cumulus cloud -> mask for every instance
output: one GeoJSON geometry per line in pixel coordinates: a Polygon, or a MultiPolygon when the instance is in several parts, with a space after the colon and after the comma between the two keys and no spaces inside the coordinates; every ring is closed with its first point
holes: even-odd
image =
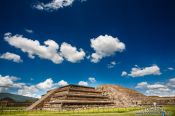
{"type": "Polygon", "coordinates": [[[135,88],[146,88],[148,84],[147,82],[140,82],[140,84],[139,82],[135,88]]]}
{"type": "Polygon", "coordinates": [[[88,82],[85,81],[81,81],[77,84],[83,86],[88,86],[88,82]]]}
{"type": "Polygon", "coordinates": [[[167,86],[175,88],[175,78],[171,78],[171,80],[170,78],[167,84],[167,86]]]}
{"type": "Polygon", "coordinates": [[[162,97],[171,96],[175,96],[175,91],[173,90],[171,90],[167,88],[160,88],[156,90],[155,89],[151,89],[147,90],[146,91],[145,93],[150,96],[158,96],[162,97]]]}
{"type": "Polygon", "coordinates": [[[124,73],[123,76],[126,76],[126,74],[129,76],[134,77],[139,77],[149,75],[160,75],[161,74],[160,69],[157,65],[153,65],[149,67],[139,68],[138,66],[131,69],[131,70],[130,74],[127,74],[127,71],[125,74],[125,70],[123,73],[124,73]]]}
{"type": "Polygon", "coordinates": [[[68,82],[64,81],[65,80],[60,80],[58,83],[59,86],[64,86],[68,85],[68,82]]]}
{"type": "Polygon", "coordinates": [[[8,89],[7,87],[0,87],[0,93],[5,93],[9,90],[8,89]]]}
{"type": "Polygon", "coordinates": [[[122,76],[127,76],[128,75],[126,71],[122,71],[121,77],[122,76]]]}
{"type": "Polygon", "coordinates": [[[91,83],[95,83],[96,81],[97,80],[93,77],[89,77],[88,79],[91,83]]]}
{"type": "Polygon", "coordinates": [[[38,98],[47,91],[51,89],[53,89],[57,87],[59,85],[60,87],[60,83],[64,84],[67,84],[65,83],[67,82],[63,83],[63,81],[61,81],[57,83],[56,83],[51,79],[53,78],[49,78],[45,80],[45,81],[37,83],[38,84],[28,85],[25,84],[22,88],[18,89],[17,93],[21,95],[33,97],[37,97],[38,98]]]}
{"type": "Polygon", "coordinates": [[[170,79],[166,82],[156,82],[152,84],[151,84],[147,82],[141,82],[137,84],[135,88],[140,89],[142,89],[146,95],[157,96],[175,96],[175,89],[174,91],[175,87],[174,85],[175,83],[175,78],[172,78],[170,79]]]}
{"type": "Polygon", "coordinates": [[[35,5],[34,4],[34,8],[35,8],[42,11],[52,11],[57,10],[61,8],[69,6],[73,4],[74,0],[52,0],[51,2],[47,3],[46,4],[41,2],[35,5]]]}
{"type": "Polygon", "coordinates": [[[28,96],[32,97],[36,97],[38,98],[47,91],[51,89],[53,89],[59,86],[63,86],[68,85],[68,82],[67,82],[63,80],[62,80],[58,82],[57,83],[52,80],[52,78],[48,78],[42,82],[41,82],[34,84],[29,84],[18,82],[20,79],[20,78],[14,76],[10,76],[8,75],[4,76],[0,75],[0,92],[7,92],[9,90],[13,89],[13,91],[20,95],[28,96]]]}
{"type": "Polygon", "coordinates": [[[5,87],[13,86],[14,81],[18,80],[17,79],[16,77],[10,76],[4,76],[0,75],[0,86],[7,86],[5,87]]]}
{"type": "Polygon", "coordinates": [[[164,88],[168,88],[164,85],[159,83],[149,84],[146,82],[140,82],[142,83],[138,83],[136,87],[137,88],[142,88],[155,89],[164,88]]]}
{"type": "Polygon", "coordinates": [[[74,47],[69,44],[64,42],[64,44],[63,42],[60,48],[61,53],[64,58],[69,61],[73,63],[79,62],[79,61],[84,59],[85,55],[85,51],[84,53],[83,49],[81,49],[80,47],[79,52],[76,47],[74,47]]]}
{"type": "Polygon", "coordinates": [[[40,89],[45,89],[46,90],[50,89],[54,86],[53,81],[51,78],[49,78],[44,81],[37,84],[36,87],[40,89]]]}
{"type": "Polygon", "coordinates": [[[111,61],[107,66],[109,68],[115,68],[113,67],[117,64],[116,63],[115,61],[111,61]]]}
{"type": "Polygon", "coordinates": [[[14,76],[10,76],[8,75],[4,76],[0,75],[0,92],[5,92],[6,91],[10,88],[20,88],[24,85],[26,84],[17,82],[15,82],[21,79],[19,78],[14,76]]]}
{"type": "Polygon", "coordinates": [[[107,35],[101,35],[96,38],[94,38],[90,40],[91,44],[91,47],[94,49],[95,53],[92,53],[91,58],[91,62],[97,63],[98,62],[103,58],[109,56],[113,55],[117,52],[121,52],[125,49],[125,45],[122,41],[121,43],[120,41],[117,37],[115,38],[111,36],[107,35]]]}
{"type": "Polygon", "coordinates": [[[0,75],[0,86],[3,87],[21,87],[22,84],[20,83],[17,84],[17,83],[14,82],[20,79],[20,78],[14,76],[10,76],[8,75],[4,76],[0,75]]]}
{"type": "MultiPolygon", "coordinates": [[[[13,35],[13,37],[11,33],[6,33],[4,36],[5,41],[7,41],[10,45],[20,49],[24,52],[29,54],[27,55],[32,59],[34,59],[36,55],[37,56],[43,59],[47,59],[52,61],[53,63],[58,64],[62,63],[63,59],[64,58],[70,62],[75,63],[80,61],[84,59],[85,55],[85,53],[81,47],[78,51],[78,49],[70,44],[63,42],[61,45],[60,52],[59,50],[59,46],[54,40],[50,40],[44,41],[44,45],[41,45],[39,41],[38,40],[34,40],[26,38],[21,35],[13,35]]],[[[19,56],[18,60],[20,58],[19,56]]],[[[14,58],[14,55],[13,56],[14,58]]],[[[17,59],[17,56],[16,57],[17,59]]]]}
{"type": "Polygon", "coordinates": [[[1,55],[0,56],[1,59],[12,60],[14,62],[18,63],[23,62],[23,61],[19,55],[13,53],[7,52],[1,55]]]}
{"type": "MultiPolygon", "coordinates": [[[[17,94],[26,96],[35,97],[40,97],[40,95],[41,95],[47,91],[47,90],[52,89],[58,86],[59,85],[61,84],[57,83],[54,83],[52,79],[50,78],[49,78],[42,82],[40,82],[36,84],[30,85],[25,83],[17,82],[21,79],[19,78],[14,76],[10,76],[8,75],[4,76],[0,75],[0,92],[9,92],[7,91],[13,89],[14,92],[17,91],[17,94]]],[[[59,83],[65,84],[68,82],[59,81],[61,82],[59,83]]]]}
{"type": "Polygon", "coordinates": [[[54,83],[52,79],[53,78],[49,78],[44,81],[37,84],[30,85],[26,85],[26,83],[23,87],[22,85],[22,88],[18,89],[17,93],[21,95],[33,97],[35,97],[39,98],[41,95],[42,94],[46,92],[48,90],[52,89],[56,87],[57,83],[54,83]]]}
{"type": "Polygon", "coordinates": [[[68,82],[67,82],[63,80],[62,80],[57,83],[56,83],[51,79],[53,78],[49,78],[44,81],[37,84],[29,85],[24,85],[22,88],[18,89],[17,93],[21,95],[33,97],[37,97],[38,98],[47,91],[51,89],[57,88],[59,86],[63,86],[68,85],[68,82]]]}
{"type": "Polygon", "coordinates": [[[41,58],[50,60],[55,63],[58,64],[62,62],[63,60],[63,59],[57,51],[59,49],[59,45],[54,41],[52,40],[48,40],[44,42],[44,46],[43,44],[42,46],[38,40],[33,40],[26,38],[21,35],[14,35],[13,37],[11,33],[6,33],[4,37],[5,41],[7,41],[10,45],[20,49],[24,52],[28,53],[28,56],[33,59],[34,59],[36,54],[38,56],[41,58]]]}
{"type": "Polygon", "coordinates": [[[40,91],[36,88],[37,87],[33,85],[31,86],[25,86],[27,85],[23,86],[24,87],[20,89],[16,92],[20,95],[32,97],[38,97],[38,96],[37,92],[40,91]]]}

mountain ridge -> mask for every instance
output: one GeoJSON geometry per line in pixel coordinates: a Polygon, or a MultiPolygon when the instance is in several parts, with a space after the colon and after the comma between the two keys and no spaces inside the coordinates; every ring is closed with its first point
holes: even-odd
{"type": "Polygon", "coordinates": [[[14,100],[15,102],[19,102],[32,101],[32,102],[37,100],[38,98],[31,97],[27,96],[20,95],[9,93],[0,93],[0,100],[4,99],[5,98],[10,98],[14,100]]]}

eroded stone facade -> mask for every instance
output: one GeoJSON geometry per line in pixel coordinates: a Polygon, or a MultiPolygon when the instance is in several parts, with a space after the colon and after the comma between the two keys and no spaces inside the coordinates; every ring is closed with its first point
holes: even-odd
{"type": "Polygon", "coordinates": [[[33,109],[50,110],[66,110],[79,109],[83,109],[95,107],[103,107],[110,106],[114,103],[105,95],[103,95],[101,91],[99,91],[92,87],[81,86],[77,85],[69,85],[67,86],[61,87],[57,89],[49,91],[48,92],[45,96],[44,94],[41,99],[27,109],[33,109]]]}

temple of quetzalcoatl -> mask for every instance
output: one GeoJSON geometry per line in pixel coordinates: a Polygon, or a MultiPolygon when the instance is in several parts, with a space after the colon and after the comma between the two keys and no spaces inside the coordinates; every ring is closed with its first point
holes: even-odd
{"type": "Polygon", "coordinates": [[[47,94],[43,95],[40,99],[27,108],[27,110],[64,110],[83,109],[96,107],[100,108],[101,107],[129,107],[134,106],[151,105],[155,102],[159,105],[175,105],[175,97],[167,97],[149,96],[145,96],[145,95],[134,90],[123,87],[116,85],[100,85],[95,88],[91,87],[75,85],[69,85],[48,91],[47,94]]]}
{"type": "Polygon", "coordinates": [[[108,97],[108,96],[103,95],[101,91],[99,91],[92,87],[81,86],[77,85],[69,85],[48,91],[47,94],[43,95],[40,99],[26,109],[29,110],[66,110],[73,109],[86,108],[99,107],[103,107],[113,105],[113,101],[111,101],[108,97]]]}

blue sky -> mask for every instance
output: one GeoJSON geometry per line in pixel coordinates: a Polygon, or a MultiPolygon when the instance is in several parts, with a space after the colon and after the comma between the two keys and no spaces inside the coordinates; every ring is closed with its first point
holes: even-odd
{"type": "Polygon", "coordinates": [[[131,0],[104,0],[66,0],[65,4],[62,0],[22,0],[20,1],[14,0],[1,1],[0,8],[0,56],[0,92],[11,92],[23,95],[38,97],[47,90],[60,86],[68,84],[77,84],[93,86],[101,84],[115,84],[134,89],[148,95],[158,95],[162,96],[175,95],[174,87],[175,87],[175,39],[175,9],[173,0],[131,0]]]}

